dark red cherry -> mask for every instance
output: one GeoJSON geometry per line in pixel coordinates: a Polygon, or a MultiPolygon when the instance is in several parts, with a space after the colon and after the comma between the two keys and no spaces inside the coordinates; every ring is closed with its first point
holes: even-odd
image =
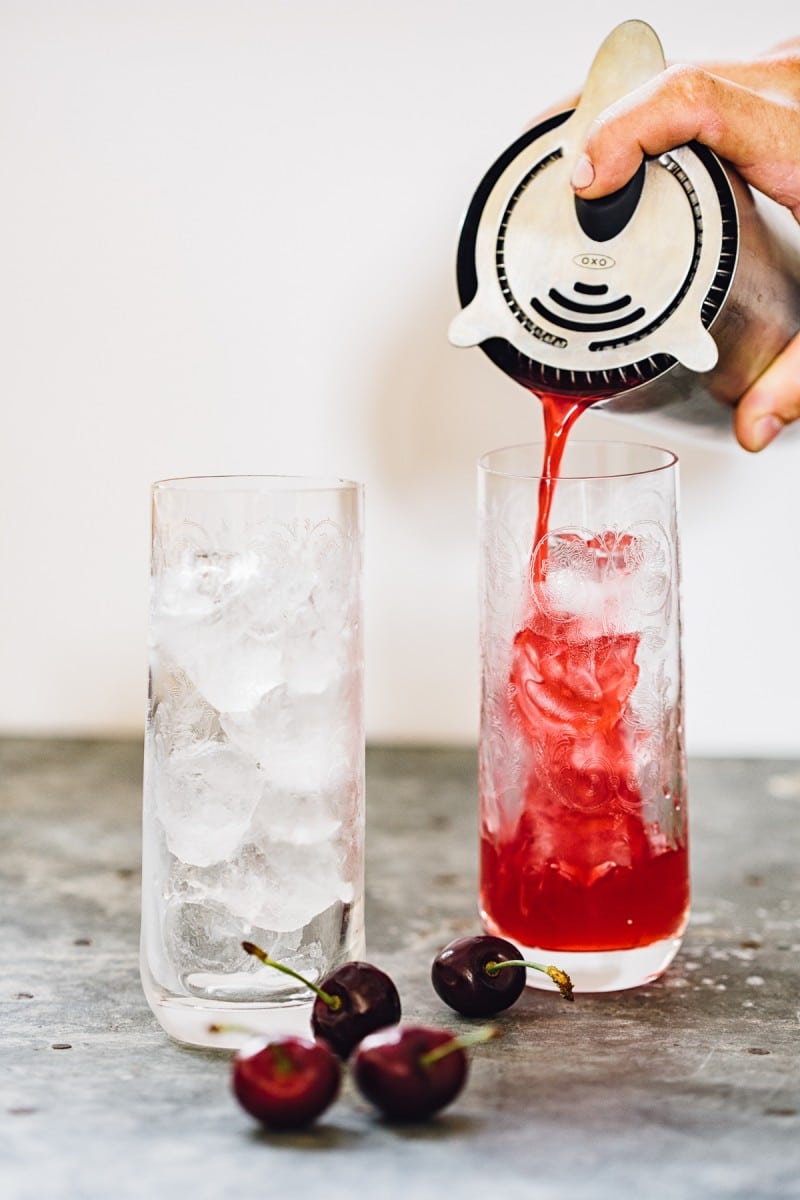
{"type": "Polygon", "coordinates": [[[265,964],[298,980],[314,992],[316,997],[312,1010],[311,1024],[314,1035],[326,1041],[341,1058],[347,1058],[360,1040],[373,1031],[399,1022],[401,1014],[401,1002],[396,986],[386,973],[369,963],[356,961],[345,963],[325,977],[319,985],[311,982],[286,965],[272,959],[261,948],[250,942],[242,942],[242,948],[265,964]]]}
{"type": "Polygon", "coordinates": [[[445,1030],[416,1026],[397,1025],[372,1034],[361,1042],[353,1057],[353,1077],[359,1090],[384,1116],[393,1121],[410,1121],[423,1120],[452,1102],[464,1086],[468,1073],[468,1060],[465,1051],[453,1034],[445,1030]]]}
{"type": "Polygon", "coordinates": [[[567,975],[558,968],[524,961],[518,948],[507,940],[493,935],[476,935],[453,940],[437,954],[431,967],[431,977],[434,988],[441,999],[456,1011],[466,1016],[486,1016],[500,1012],[511,1006],[519,997],[525,987],[527,967],[547,973],[554,981],[565,998],[572,999],[572,984],[567,975]]]}
{"type": "Polygon", "coordinates": [[[396,986],[386,973],[369,963],[356,961],[345,963],[322,980],[312,1011],[311,1024],[315,1036],[326,1041],[342,1059],[346,1059],[364,1038],[375,1031],[398,1023],[401,1016],[401,1002],[396,986]],[[331,999],[338,1000],[339,1004],[332,1004],[331,999]]]}
{"type": "Polygon", "coordinates": [[[254,1038],[235,1053],[232,1065],[232,1088],[239,1102],[245,1110],[267,1127],[276,1130],[289,1130],[303,1128],[317,1118],[334,1100],[340,1088],[341,1070],[339,1059],[325,1043],[299,1037],[288,1036],[274,1039],[254,1038]]]}
{"type": "Polygon", "coordinates": [[[465,1016],[484,1016],[499,1012],[511,1006],[521,995],[526,982],[526,967],[519,965],[509,966],[491,973],[486,969],[502,962],[520,964],[521,954],[513,944],[501,938],[487,935],[458,938],[445,946],[434,959],[431,970],[431,978],[435,991],[451,1008],[465,1016]]]}

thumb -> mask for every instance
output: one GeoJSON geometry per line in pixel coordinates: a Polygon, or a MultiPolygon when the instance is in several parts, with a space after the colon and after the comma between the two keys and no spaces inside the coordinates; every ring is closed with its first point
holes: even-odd
{"type": "Polygon", "coordinates": [[[734,428],[737,439],[744,449],[754,452],[762,449],[777,436],[786,425],[800,418],[800,333],[798,333],[741,398],[734,415],[734,428]]]}

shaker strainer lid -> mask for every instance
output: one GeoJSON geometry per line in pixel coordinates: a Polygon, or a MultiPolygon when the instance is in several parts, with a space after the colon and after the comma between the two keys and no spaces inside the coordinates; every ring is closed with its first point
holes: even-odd
{"type": "Polygon", "coordinates": [[[627,390],[658,376],[678,362],[695,371],[709,371],[717,362],[717,346],[708,331],[727,294],[737,258],[738,224],[732,189],[721,163],[707,148],[693,143],[644,162],[630,183],[609,197],[589,202],[574,196],[569,180],[591,123],[603,109],[666,68],[659,38],[644,21],[628,21],[614,29],[596,54],[578,108],[548,119],[523,135],[496,161],[479,186],[465,217],[458,250],[457,281],[463,309],[451,324],[449,338],[456,346],[480,346],[498,366],[527,387],[552,393],[602,398],[627,390]]]}

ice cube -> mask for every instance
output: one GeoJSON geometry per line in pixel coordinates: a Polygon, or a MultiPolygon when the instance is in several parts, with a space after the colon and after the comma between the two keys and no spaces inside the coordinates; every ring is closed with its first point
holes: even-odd
{"type": "Polygon", "coordinates": [[[242,923],[221,905],[213,901],[173,897],[167,904],[164,920],[164,943],[169,957],[179,975],[184,977],[197,972],[211,972],[217,974],[230,974],[250,967],[250,957],[242,948],[242,923]]]}
{"type": "Polygon", "coordinates": [[[229,859],[203,866],[198,866],[175,860],[172,864],[169,876],[168,889],[171,894],[201,902],[212,902],[224,908],[238,920],[243,928],[253,923],[255,914],[262,903],[266,870],[263,854],[258,846],[248,840],[240,845],[229,859]]]}
{"type": "Polygon", "coordinates": [[[351,652],[352,631],[328,627],[320,627],[299,637],[286,638],[284,649],[284,678],[289,688],[300,693],[321,693],[331,688],[346,670],[351,652]]]}
{"type": "Polygon", "coordinates": [[[296,846],[310,846],[335,839],[341,834],[342,822],[334,807],[335,797],[330,791],[298,792],[271,786],[265,788],[253,820],[255,834],[271,841],[296,846]]]}
{"type": "Polygon", "coordinates": [[[157,752],[161,758],[160,769],[155,772],[155,795],[157,815],[164,829],[168,850],[183,862],[204,866],[230,858],[246,834],[264,786],[264,775],[258,764],[239,750],[224,743],[207,743],[189,747],[170,747],[159,738],[157,752]]]}
{"type": "Polygon", "coordinates": [[[549,636],[528,628],[520,631],[515,637],[513,665],[510,680],[510,697],[515,711],[532,737],[549,730],[548,737],[561,731],[573,738],[591,736],[597,731],[612,728],[620,719],[638,678],[636,659],[638,638],[634,633],[578,638],[585,625],[582,621],[578,629],[567,629],[570,636],[549,636]]]}
{"type": "Polygon", "coordinates": [[[200,745],[224,740],[225,736],[220,724],[217,711],[200,694],[184,671],[169,661],[154,661],[151,673],[151,688],[154,735],[159,745],[172,747],[176,753],[192,752],[200,745]]]}
{"type": "Polygon", "coordinates": [[[265,694],[283,682],[302,692],[324,692],[334,683],[347,663],[356,629],[354,621],[358,581],[358,546],[332,522],[298,522],[247,529],[243,548],[188,544],[181,557],[155,577],[153,584],[151,626],[156,652],[179,663],[212,707],[228,712],[245,712],[254,707],[265,694]]]}
{"type": "Polygon", "coordinates": [[[248,923],[228,912],[216,902],[172,897],[167,906],[164,928],[165,948],[173,967],[186,987],[202,995],[212,986],[216,995],[223,993],[232,999],[249,1000],[266,997],[312,999],[304,986],[290,981],[285,974],[263,965],[241,948],[244,939],[254,942],[275,961],[290,967],[314,983],[330,971],[348,935],[348,926],[352,916],[350,905],[336,902],[297,929],[280,931],[248,923]]]}
{"type": "Polygon", "coordinates": [[[303,927],[337,902],[351,903],[354,897],[354,883],[343,878],[343,849],[328,841],[300,845],[276,841],[265,855],[268,867],[265,879],[262,903],[254,918],[255,924],[277,931],[290,931],[303,927]]]}
{"type": "Polygon", "coordinates": [[[229,859],[201,866],[176,861],[172,864],[168,887],[170,895],[188,902],[211,905],[217,911],[225,911],[236,922],[242,936],[251,936],[249,930],[268,931],[288,936],[305,926],[333,904],[351,902],[354,894],[354,881],[349,878],[351,843],[356,835],[328,816],[325,826],[317,814],[316,823],[303,822],[293,827],[288,811],[284,824],[269,837],[262,826],[257,829],[258,840],[249,840],[239,846],[229,859]]]}
{"type": "Polygon", "coordinates": [[[220,712],[220,725],[233,743],[261,765],[269,785],[279,790],[312,793],[338,786],[354,769],[360,744],[358,712],[354,711],[355,689],[334,687],[319,693],[296,693],[286,686],[278,686],[263,696],[250,712],[220,712]]]}
{"type": "Polygon", "coordinates": [[[333,904],[352,902],[355,882],[348,878],[352,835],[348,832],[345,837],[319,840],[268,838],[262,833],[258,841],[247,841],[226,861],[201,867],[175,863],[171,873],[170,887],[172,894],[186,901],[211,905],[216,911],[225,911],[236,924],[241,936],[249,936],[248,929],[289,935],[307,925],[333,904]]]}
{"type": "Polygon", "coordinates": [[[565,529],[551,532],[537,550],[538,575],[534,582],[534,599],[538,610],[546,620],[563,622],[580,621],[582,636],[598,636],[603,633],[634,632],[641,628],[644,614],[651,614],[664,600],[664,563],[669,561],[669,547],[662,530],[660,539],[650,530],[651,522],[640,522],[639,531],[606,530],[600,533],[565,529]]]}
{"type": "Polygon", "coordinates": [[[212,652],[200,644],[184,653],[183,661],[185,668],[208,701],[220,711],[247,712],[257,705],[263,695],[275,687],[282,680],[282,660],[280,646],[273,640],[260,641],[244,633],[237,636],[222,637],[212,652]]]}
{"type": "Polygon", "coordinates": [[[170,658],[180,665],[209,703],[217,709],[248,710],[281,679],[281,615],[270,586],[271,577],[264,572],[259,555],[252,551],[239,554],[200,554],[165,572],[154,586],[151,622],[154,649],[159,658],[170,658]]]}

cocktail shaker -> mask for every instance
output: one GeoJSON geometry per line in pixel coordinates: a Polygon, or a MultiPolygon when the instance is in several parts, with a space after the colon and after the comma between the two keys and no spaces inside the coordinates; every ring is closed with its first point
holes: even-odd
{"type": "Polygon", "coordinates": [[[462,309],[450,325],[450,341],[458,346],[479,346],[504,372],[535,393],[584,399],[609,412],[674,417],[703,433],[729,427],[731,407],[800,328],[800,229],[786,210],[764,197],[756,198],[735,170],[702,145],[693,142],[644,161],[632,181],[613,195],[590,202],[575,196],[569,181],[592,121],[609,105],[666,68],[661,42],[648,24],[634,19],[615,28],[598,50],[577,107],[546,119],[522,135],[495,162],[477,188],[464,219],[457,253],[457,280],[462,309]]]}

